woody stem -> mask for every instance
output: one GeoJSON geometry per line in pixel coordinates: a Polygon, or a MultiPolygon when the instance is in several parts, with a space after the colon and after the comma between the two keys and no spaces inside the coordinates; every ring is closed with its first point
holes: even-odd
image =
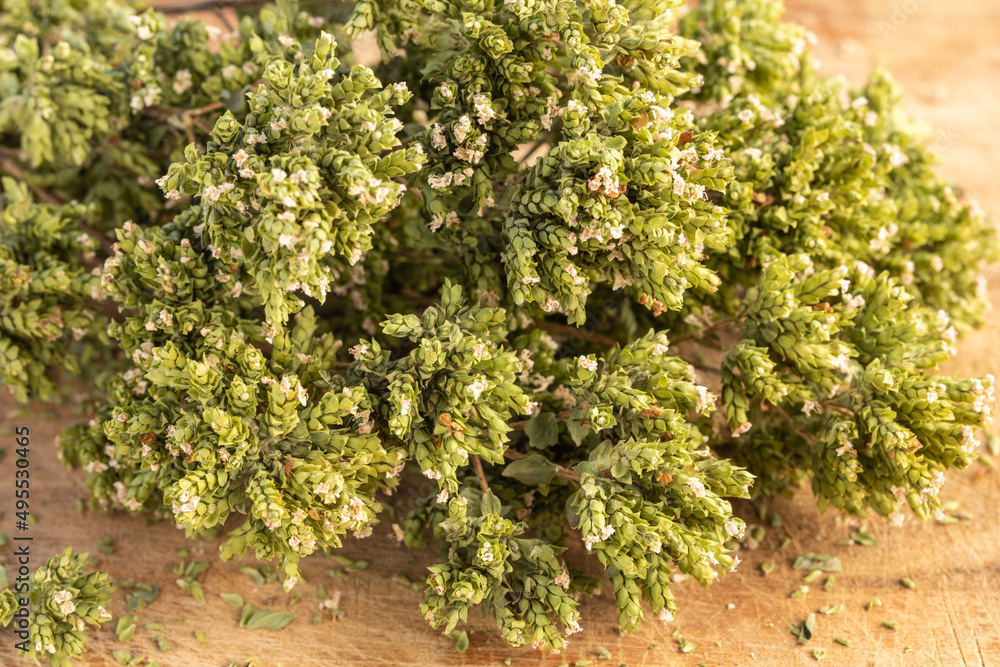
{"type": "Polygon", "coordinates": [[[489,488],[480,459],[477,455],[473,454],[471,458],[483,493],[489,492],[489,488]]]}

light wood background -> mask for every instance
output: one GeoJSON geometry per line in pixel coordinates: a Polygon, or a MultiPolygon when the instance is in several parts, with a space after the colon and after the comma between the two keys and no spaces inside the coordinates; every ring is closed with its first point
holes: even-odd
{"type": "MultiPolygon", "coordinates": [[[[301,602],[290,608],[277,583],[260,586],[216,556],[218,543],[191,543],[166,522],[146,526],[146,518],[76,511],[76,500],[85,496],[78,474],[67,472],[56,458],[54,439],[60,428],[80,418],[70,407],[31,406],[25,413],[5,397],[0,400],[0,442],[8,453],[0,463],[0,510],[5,511],[0,532],[13,534],[13,445],[10,428],[27,424],[32,428],[32,492],[38,524],[34,527],[33,566],[68,545],[92,553],[115,578],[160,585],[159,600],[139,612],[140,628],[129,645],[118,643],[112,627],[95,633],[85,665],[113,665],[112,650],[129,650],[172,667],[216,666],[258,658],[260,666],[395,665],[529,665],[593,664],[614,666],[723,665],[783,666],[815,663],[811,649],[825,648],[827,665],[1000,665],[1000,469],[979,465],[950,476],[943,495],[973,517],[952,525],[910,523],[892,530],[881,519],[870,522],[879,546],[836,547],[834,543],[850,536],[851,523],[831,514],[821,518],[807,492],[768,505],[782,517],[782,528],[769,527],[761,548],[743,553],[740,569],[706,590],[689,581],[676,586],[681,610],[674,625],[650,621],[634,634],[618,637],[613,600],[600,597],[583,602],[584,630],[562,655],[547,656],[488,640],[482,620],[469,625],[471,648],[463,655],[416,614],[421,595],[390,579],[397,572],[417,581],[436,555],[430,551],[409,551],[388,538],[387,523],[364,541],[351,540],[342,553],[374,564],[355,578],[329,578],[335,563],[320,556],[305,561],[301,602]],[[814,582],[808,595],[790,598],[803,573],[789,567],[796,555],[806,552],[837,554],[844,563],[832,592],[814,582]],[[239,630],[239,612],[218,597],[234,591],[258,606],[292,612],[297,619],[281,632],[239,630]],[[192,546],[195,558],[212,562],[201,579],[207,599],[204,608],[175,584],[176,551],[192,546]],[[312,625],[318,584],[341,594],[342,619],[312,625]],[[844,613],[817,616],[815,639],[800,646],[787,629],[823,605],[843,604],[844,613]],[[95,549],[98,539],[113,536],[116,552],[106,556],[95,549]],[[683,655],[671,633],[677,630],[697,648],[683,655]],[[762,561],[775,561],[776,569],[766,578],[758,569],[762,561]],[[158,651],[154,636],[167,639],[171,651],[158,651]],[[877,596],[883,606],[865,612],[864,604],[877,596]],[[917,582],[913,591],[898,583],[903,575],[917,582]],[[850,649],[834,643],[834,636],[852,639],[850,649]],[[899,621],[898,631],[881,627],[882,620],[899,621]],[[143,630],[143,623],[161,623],[165,630],[143,630]],[[793,540],[783,551],[775,548],[785,536],[793,540]],[[194,640],[196,628],[208,638],[204,645],[194,640]],[[612,658],[598,662],[602,646],[612,658]]],[[[1000,85],[1000,4],[993,0],[948,1],[944,0],[789,0],[789,15],[819,34],[823,69],[859,82],[876,62],[885,62],[903,85],[910,113],[935,124],[944,171],[995,216],[1000,217],[1000,195],[995,182],[1000,159],[1000,85]]],[[[967,338],[947,370],[963,374],[1000,373],[1000,336],[995,315],[987,328],[967,338]]],[[[0,632],[0,664],[15,664],[12,634],[0,632]]],[[[994,307],[1000,306],[1000,270],[989,271],[994,307]]],[[[111,606],[116,617],[127,612],[122,589],[111,606]]],[[[593,568],[593,560],[577,552],[576,566],[593,568]]]]}

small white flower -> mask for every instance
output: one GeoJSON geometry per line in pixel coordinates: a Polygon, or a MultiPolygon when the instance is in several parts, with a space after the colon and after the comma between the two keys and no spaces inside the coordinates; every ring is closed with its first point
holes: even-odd
{"type": "Polygon", "coordinates": [[[192,86],[192,75],[188,69],[181,69],[176,74],[172,87],[173,91],[178,95],[182,94],[192,86]]]}
{"type": "Polygon", "coordinates": [[[471,394],[474,400],[478,400],[480,396],[487,388],[487,383],[481,379],[477,379],[466,388],[467,393],[471,394]]]}
{"type": "Polygon", "coordinates": [[[705,497],[706,491],[703,483],[698,479],[694,477],[690,477],[685,481],[685,485],[690,489],[696,497],[700,498],[705,497]]]}
{"type": "Polygon", "coordinates": [[[731,537],[742,538],[745,532],[745,523],[737,519],[732,518],[726,520],[724,523],[724,528],[727,534],[731,537]]]}
{"type": "Polygon", "coordinates": [[[696,385],[696,389],[698,396],[697,403],[695,409],[696,412],[701,412],[715,403],[715,398],[705,386],[696,385]]]}
{"type": "Polygon", "coordinates": [[[838,457],[841,457],[854,451],[853,443],[846,441],[839,447],[835,451],[838,457]]]}
{"type": "Polygon", "coordinates": [[[464,115],[458,119],[452,129],[452,133],[455,140],[459,144],[463,143],[471,129],[472,125],[469,116],[464,115]]]}
{"type": "Polygon", "coordinates": [[[963,443],[961,447],[962,451],[968,454],[974,454],[980,448],[980,443],[975,435],[975,431],[970,425],[963,425],[962,430],[962,437],[963,443]]]}
{"type": "Polygon", "coordinates": [[[542,311],[549,313],[557,311],[560,307],[560,302],[557,300],[552,298],[548,298],[546,302],[542,307],[542,311]]]}
{"type": "Polygon", "coordinates": [[[581,368],[591,372],[596,371],[598,364],[596,360],[588,356],[582,356],[578,358],[578,366],[581,368]]]}
{"type": "Polygon", "coordinates": [[[805,416],[809,417],[813,414],[821,412],[822,408],[821,404],[816,401],[808,400],[803,403],[802,412],[805,416]]]}
{"type": "Polygon", "coordinates": [[[745,422],[745,423],[738,425],[736,429],[733,430],[733,436],[738,437],[748,432],[752,427],[752,422],[745,422]]]}

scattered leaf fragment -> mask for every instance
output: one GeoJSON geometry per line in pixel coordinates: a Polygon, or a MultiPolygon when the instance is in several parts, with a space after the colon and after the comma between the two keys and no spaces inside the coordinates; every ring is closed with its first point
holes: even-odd
{"type": "Polygon", "coordinates": [[[158,585],[137,584],[135,588],[135,591],[129,594],[126,599],[127,605],[130,610],[137,610],[149,606],[158,598],[159,592],[158,585]]]}
{"type": "Polygon", "coordinates": [[[295,618],[294,615],[288,613],[255,608],[257,607],[249,603],[245,605],[241,618],[240,627],[249,630],[262,629],[279,630],[285,627],[295,618]]]}
{"type": "Polygon", "coordinates": [[[242,597],[238,594],[234,593],[220,593],[220,597],[229,605],[235,607],[242,607],[244,604],[242,597]]]}
{"type": "Polygon", "coordinates": [[[812,553],[805,553],[798,556],[792,565],[793,569],[810,571],[817,570],[824,572],[840,572],[842,568],[840,559],[836,556],[812,553]]]}
{"type": "Polygon", "coordinates": [[[683,637],[678,637],[678,642],[681,653],[689,653],[693,652],[696,648],[697,645],[683,637]]]}
{"type": "Polygon", "coordinates": [[[809,583],[813,582],[820,577],[823,573],[823,571],[818,569],[814,569],[802,577],[802,581],[809,583]]]}
{"type": "Polygon", "coordinates": [[[97,541],[97,549],[102,553],[110,555],[114,553],[114,536],[106,536],[97,541]]]}
{"type": "Polygon", "coordinates": [[[127,616],[119,617],[116,629],[116,633],[119,641],[125,643],[131,640],[135,634],[137,617],[125,615],[127,616]]]}
{"type": "Polygon", "coordinates": [[[795,624],[789,626],[789,632],[798,638],[798,643],[805,643],[812,640],[815,626],[815,614],[809,614],[805,621],[800,624],[795,625],[795,624]]]}
{"type": "Polygon", "coordinates": [[[470,641],[468,637],[467,631],[464,630],[458,631],[457,630],[447,634],[447,637],[451,639],[455,642],[455,650],[459,653],[463,653],[467,651],[470,645],[470,641]]]}
{"type": "Polygon", "coordinates": [[[863,528],[851,533],[851,538],[854,542],[863,546],[869,546],[873,547],[878,545],[878,542],[875,536],[863,528]]]}

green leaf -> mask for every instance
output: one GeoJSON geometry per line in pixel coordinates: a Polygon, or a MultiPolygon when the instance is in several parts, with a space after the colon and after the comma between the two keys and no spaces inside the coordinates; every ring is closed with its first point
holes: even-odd
{"type": "Polygon", "coordinates": [[[231,593],[221,593],[220,596],[225,602],[231,606],[236,607],[242,607],[244,603],[242,598],[239,594],[231,593]]]}
{"type": "Polygon", "coordinates": [[[526,423],[524,427],[524,432],[528,436],[530,445],[535,448],[544,449],[549,447],[557,443],[559,430],[558,422],[554,413],[548,412],[543,412],[526,423]]]}
{"type": "Polygon", "coordinates": [[[557,467],[541,454],[531,454],[525,458],[514,461],[505,468],[502,475],[513,478],[525,484],[533,486],[550,482],[556,476],[557,467]]]}
{"type": "Polygon", "coordinates": [[[570,417],[566,423],[568,432],[574,443],[579,446],[591,431],[588,427],[581,426],[586,419],[586,412],[578,409],[572,413],[570,417]]]}
{"type": "Polygon", "coordinates": [[[158,585],[152,585],[140,584],[136,587],[136,591],[128,595],[126,599],[128,608],[132,610],[137,610],[148,606],[154,602],[158,597],[159,592],[158,585]]]}
{"type": "Polygon", "coordinates": [[[810,553],[804,553],[797,557],[792,566],[795,570],[805,570],[812,571],[816,570],[826,572],[841,572],[841,563],[838,557],[829,555],[810,553]]]}
{"type": "Polygon", "coordinates": [[[455,650],[460,653],[464,653],[468,650],[470,643],[467,632],[463,630],[461,631],[453,631],[446,636],[455,641],[455,650]]]}
{"type": "Polygon", "coordinates": [[[251,604],[247,604],[244,609],[239,627],[249,630],[261,629],[280,630],[289,624],[295,617],[290,613],[258,609],[251,604]]]}

